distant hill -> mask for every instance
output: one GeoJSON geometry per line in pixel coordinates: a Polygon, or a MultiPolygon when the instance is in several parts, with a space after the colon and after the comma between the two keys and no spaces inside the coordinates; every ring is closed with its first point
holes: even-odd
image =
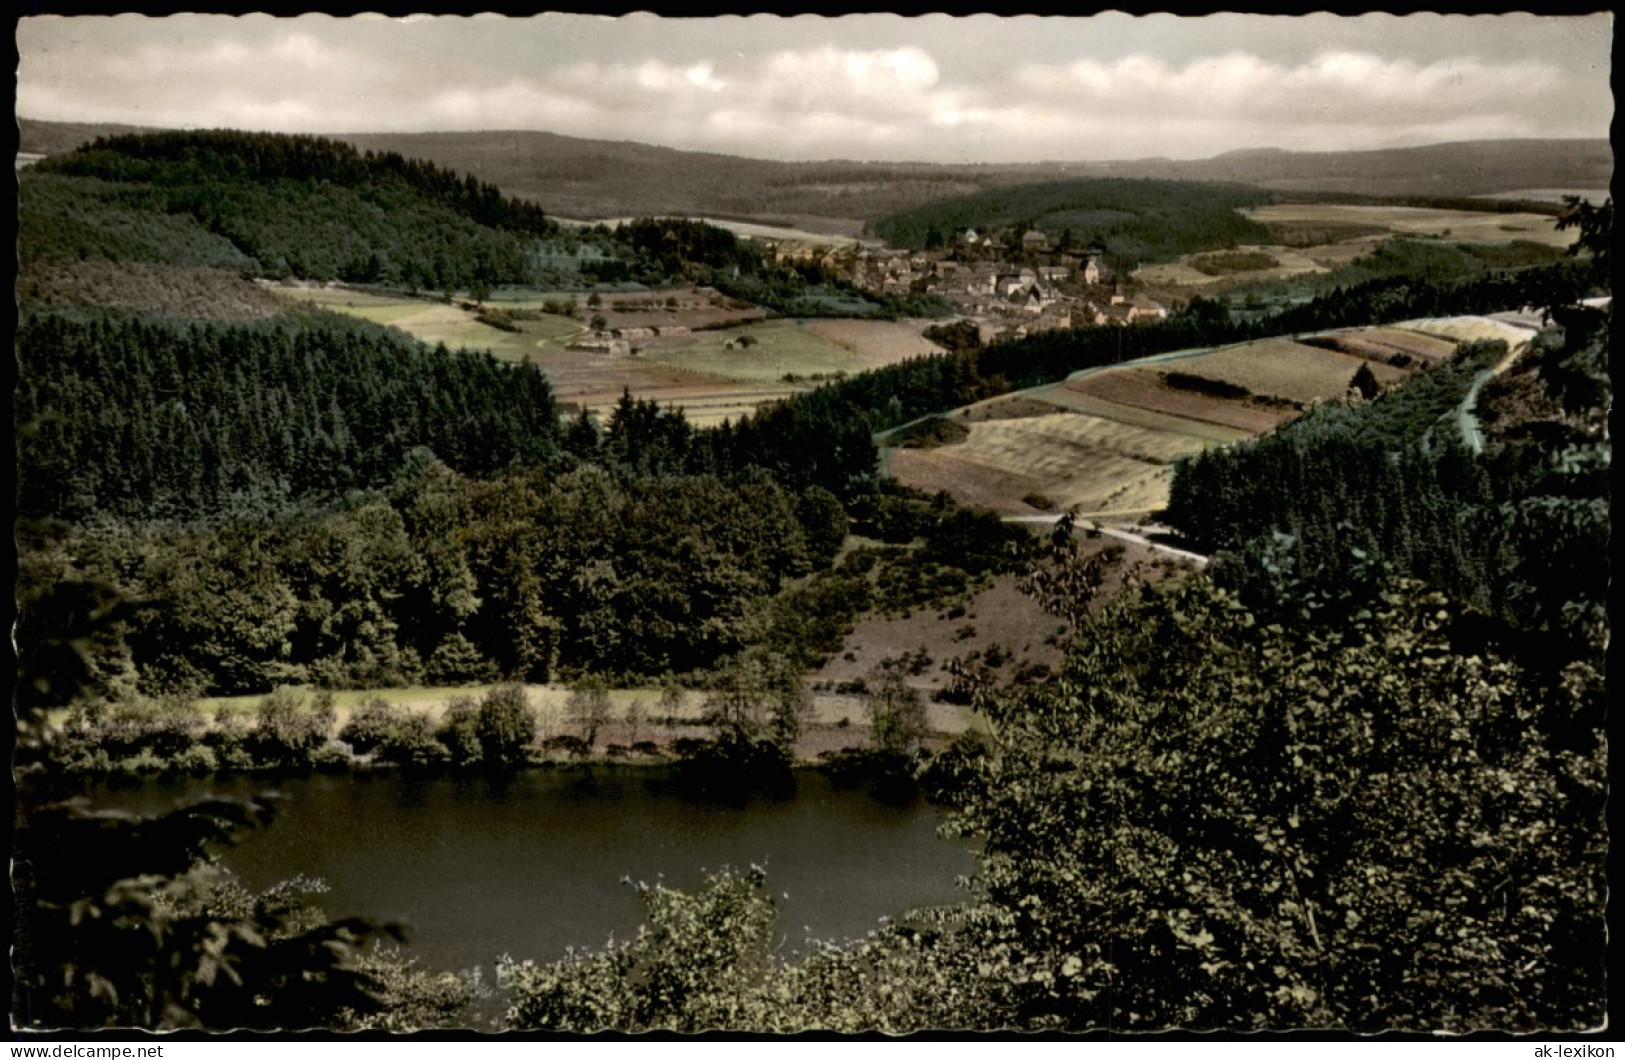
{"type": "MultiPolygon", "coordinates": [[[[1241,150],[1205,160],[1150,160],[1009,165],[770,161],[528,131],[487,132],[342,134],[333,137],[365,150],[390,151],[472,175],[510,195],[534,201],[553,215],[591,219],[646,214],[684,214],[768,221],[811,230],[854,235],[871,222],[941,199],[992,189],[1083,176],[1122,177],[1245,183],[1281,192],[1323,192],[1369,195],[1484,196],[1530,188],[1603,188],[1612,182],[1613,158],[1607,140],[1495,140],[1370,151],[1304,153],[1272,149],[1241,150]]],[[[19,119],[21,151],[52,154],[100,135],[128,131],[127,127],[53,123],[19,119]]]]}
{"type": "Polygon", "coordinates": [[[1416,147],[1365,151],[1305,153],[1270,149],[1252,149],[1230,152],[1208,160],[1098,163],[1085,168],[1090,175],[1243,182],[1279,191],[1333,192],[1379,196],[1476,196],[1534,188],[1606,188],[1612,183],[1613,161],[1610,144],[1605,140],[1525,139],[1457,142],[1416,147]]]}

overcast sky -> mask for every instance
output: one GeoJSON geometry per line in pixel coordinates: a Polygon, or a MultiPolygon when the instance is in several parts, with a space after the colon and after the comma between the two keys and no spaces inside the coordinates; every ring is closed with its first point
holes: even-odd
{"type": "Polygon", "coordinates": [[[1272,17],[1251,15],[1037,18],[858,15],[835,19],[758,16],[687,19],[552,14],[533,18],[233,17],[208,15],[23,18],[19,23],[17,115],[34,119],[309,132],[524,129],[779,159],[852,159],[969,162],[1205,157],[1237,148],[1337,150],[1504,137],[1607,137],[1613,109],[1609,80],[1612,16],[1457,15],[1272,17]]]}

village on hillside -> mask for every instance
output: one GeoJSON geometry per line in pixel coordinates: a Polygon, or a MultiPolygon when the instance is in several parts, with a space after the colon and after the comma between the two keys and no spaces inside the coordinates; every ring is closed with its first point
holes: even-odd
{"type": "Polygon", "coordinates": [[[774,248],[777,260],[817,264],[827,271],[847,278],[864,291],[883,296],[934,294],[959,304],[962,316],[978,323],[984,342],[999,337],[1017,338],[1043,331],[1090,325],[1122,325],[1167,318],[1168,307],[1126,289],[1106,264],[1102,246],[1076,246],[1069,231],[1055,238],[1038,229],[1014,226],[981,232],[971,227],[928,242],[934,245],[916,252],[883,245],[855,244],[835,248],[783,241],[774,248]]]}

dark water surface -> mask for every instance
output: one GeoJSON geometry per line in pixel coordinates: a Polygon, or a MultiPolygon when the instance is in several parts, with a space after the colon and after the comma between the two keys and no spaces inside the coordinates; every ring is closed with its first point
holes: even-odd
{"type": "Polygon", "coordinates": [[[207,792],[244,795],[273,788],[283,794],[275,820],[221,857],[249,889],[261,890],[293,875],[320,876],[331,889],[318,899],[332,916],[359,915],[408,925],[408,953],[437,969],[489,968],[500,954],[543,962],[559,958],[568,946],[595,947],[634,935],[641,921],[639,902],[623,878],[690,888],[710,869],[763,865],[782,912],[786,955],[810,939],[860,938],[885,916],[963,897],[955,879],[974,870],[968,849],[934,837],[940,815],[924,802],[902,807],[883,804],[860,791],[836,790],[820,773],[798,771],[796,794],[784,801],[754,800],[742,808],[699,803],[675,793],[660,771],[635,769],[561,770],[529,770],[502,784],[482,778],[415,779],[390,773],[148,784],[93,794],[95,805],[153,812],[207,792]]]}

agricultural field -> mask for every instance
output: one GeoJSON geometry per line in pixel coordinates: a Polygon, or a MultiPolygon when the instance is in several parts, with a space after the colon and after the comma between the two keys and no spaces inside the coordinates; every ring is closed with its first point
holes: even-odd
{"type": "MultiPolygon", "coordinates": [[[[1225,287],[1245,282],[1284,279],[1301,275],[1328,271],[1324,263],[1316,257],[1317,247],[1306,250],[1276,245],[1249,245],[1236,248],[1241,253],[1254,252],[1265,255],[1274,263],[1264,268],[1211,274],[1196,267],[1200,260],[1214,258],[1214,252],[1210,251],[1184,256],[1174,262],[1147,266],[1133,273],[1134,278],[1148,285],[1180,287],[1225,287]]],[[[1361,253],[1371,249],[1368,245],[1361,248],[1361,253]]]]}
{"type": "Polygon", "coordinates": [[[586,408],[604,416],[627,390],[637,397],[653,401],[667,408],[682,408],[690,421],[702,426],[714,425],[726,418],[735,420],[762,404],[782,398],[797,389],[788,385],[754,386],[723,377],[654,362],[639,355],[625,355],[566,349],[550,353],[538,360],[561,403],[586,408]]]}
{"type": "Polygon", "coordinates": [[[983,401],[950,413],[951,422],[968,430],[962,440],[929,448],[883,449],[885,472],[900,482],[927,491],[945,490],[961,501],[1013,517],[1064,511],[1113,518],[1154,513],[1166,504],[1173,460],[1212,445],[1228,444],[1271,431],[1314,402],[1343,399],[1355,374],[1365,365],[1380,384],[1389,385],[1452,355],[1457,338],[1511,337],[1516,326],[1482,317],[1331,332],[1302,343],[1278,338],[1082,372],[1064,381],[983,401]]]}
{"type": "Polygon", "coordinates": [[[1320,223],[1379,227],[1395,234],[1417,237],[1433,236],[1466,243],[1504,243],[1523,240],[1566,249],[1579,235],[1574,230],[1558,231],[1555,216],[1527,213],[1499,213],[1412,207],[1313,203],[1309,204],[1276,204],[1257,207],[1242,211],[1251,219],[1264,224],[1287,223],[1320,223]]]}
{"type": "Polygon", "coordinates": [[[279,286],[269,288],[278,295],[300,303],[312,305],[353,316],[383,325],[393,325],[400,319],[414,315],[437,303],[421,298],[377,294],[339,287],[279,286]]]}
{"type": "Polygon", "coordinates": [[[1296,415],[1292,409],[1218,397],[1166,387],[1155,370],[1126,368],[1121,370],[1098,373],[1062,384],[1063,388],[1091,399],[1112,403],[1195,422],[1212,424],[1249,435],[1267,432],[1296,415]]]}
{"type": "Polygon", "coordinates": [[[1052,407],[1046,414],[1015,418],[983,420],[969,425],[969,436],[961,443],[925,450],[900,450],[890,454],[889,471],[898,480],[922,490],[945,489],[963,501],[979,504],[1005,515],[1028,515],[1049,509],[1094,512],[1155,509],[1165,503],[1170,466],[1176,457],[1200,450],[1208,443],[1189,434],[1155,430],[1052,407]]]}
{"type": "Polygon", "coordinates": [[[1599,204],[1611,196],[1611,190],[1607,188],[1529,188],[1481,195],[1474,197],[1492,200],[1518,200],[1560,204],[1569,196],[1576,197],[1599,204]]]}
{"type": "Polygon", "coordinates": [[[1380,383],[1387,384],[1405,377],[1402,369],[1332,350],[1322,349],[1282,338],[1275,338],[1219,349],[1201,356],[1180,361],[1177,369],[1185,374],[1244,388],[1253,394],[1301,404],[1344,398],[1352,379],[1363,363],[1367,365],[1380,383]]]}
{"type": "Polygon", "coordinates": [[[1176,414],[1107,399],[1089,388],[1089,380],[1111,385],[1106,381],[1127,377],[1132,373],[1097,373],[1082,379],[1055,384],[1035,392],[1049,406],[1080,412],[1149,430],[1187,436],[1209,443],[1222,444],[1240,440],[1269,427],[1246,426],[1230,426],[1191,416],[1176,414]]]}
{"type": "Polygon", "coordinates": [[[923,329],[939,321],[892,321],[830,318],[809,320],[802,324],[807,331],[848,351],[861,362],[866,369],[882,367],[916,357],[943,352],[941,347],[922,335],[923,329]]]}
{"type": "Polygon", "coordinates": [[[574,296],[579,319],[586,320],[600,314],[609,329],[649,328],[695,330],[721,327],[764,318],[766,311],[756,306],[734,301],[711,289],[690,286],[656,291],[600,293],[574,296]]]}
{"type": "Polygon", "coordinates": [[[763,310],[735,305],[709,291],[690,287],[663,292],[599,293],[597,306],[587,306],[587,295],[510,290],[493,297],[490,304],[500,309],[537,309],[560,300],[575,301],[579,318],[601,313],[610,328],[693,328],[745,321],[743,329],[704,331],[647,340],[645,351],[629,355],[568,348],[588,329],[581,319],[541,312],[514,321],[515,332],[480,322],[475,311],[458,304],[334,288],[292,287],[275,289],[278,294],[396,328],[423,341],[457,349],[489,351],[500,360],[519,361],[527,356],[546,373],[561,403],[588,408],[602,417],[628,389],[634,396],[684,410],[691,422],[703,427],[738,418],[811,384],[783,382],[784,374],[812,375],[862,371],[862,360],[788,321],[759,322],[763,310]],[[737,340],[748,333],[755,344],[741,349],[737,340]]]}
{"type": "MultiPolygon", "coordinates": [[[[527,357],[539,362],[544,351],[563,348],[586,328],[583,324],[568,317],[544,314],[516,322],[520,331],[508,331],[479,321],[475,313],[459,304],[397,295],[385,295],[340,288],[278,287],[276,293],[303,302],[398,329],[428,344],[443,343],[452,349],[488,350],[499,359],[517,361],[527,357]]],[[[530,308],[527,302],[504,302],[501,308],[530,308]]]]}
{"type": "Polygon", "coordinates": [[[1452,339],[1437,337],[1414,330],[1383,327],[1345,330],[1321,334],[1305,341],[1313,345],[1326,345],[1352,355],[1383,363],[1435,365],[1449,359],[1456,349],[1457,342],[1452,339]]]}
{"type": "Polygon", "coordinates": [[[1482,316],[1468,316],[1445,318],[1427,318],[1401,322],[1398,327],[1451,342],[1504,341],[1511,347],[1527,341],[1533,336],[1535,329],[1500,319],[1482,316]]]}
{"type": "Polygon", "coordinates": [[[650,339],[639,348],[639,359],[687,371],[753,384],[800,383],[860,372],[869,366],[848,350],[795,321],[779,319],[748,324],[734,328],[650,339]]]}

